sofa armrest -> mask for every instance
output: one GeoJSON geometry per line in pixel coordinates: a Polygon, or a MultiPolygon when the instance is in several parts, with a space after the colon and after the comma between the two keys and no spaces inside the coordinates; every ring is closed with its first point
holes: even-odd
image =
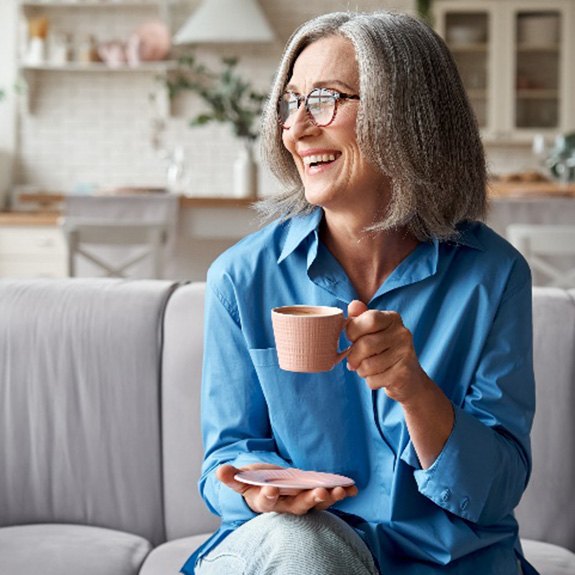
{"type": "Polygon", "coordinates": [[[203,453],[200,429],[200,396],[203,347],[204,305],[204,283],[191,283],[180,287],[173,295],[167,305],[164,322],[164,347],[162,371],[162,424],[164,503],[166,523],[166,534],[168,540],[204,533],[215,530],[220,521],[210,513],[199,495],[197,483],[200,475],[203,453]]]}

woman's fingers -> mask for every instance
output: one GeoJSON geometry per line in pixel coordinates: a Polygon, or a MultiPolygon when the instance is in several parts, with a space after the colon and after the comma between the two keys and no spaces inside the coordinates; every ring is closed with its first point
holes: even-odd
{"type": "Polygon", "coordinates": [[[235,476],[240,470],[229,464],[225,464],[218,467],[216,471],[216,475],[217,479],[235,491],[239,493],[243,494],[249,486],[245,484],[234,479],[235,476]]]}
{"type": "Polygon", "coordinates": [[[355,496],[358,491],[355,486],[347,487],[337,487],[332,489],[320,488],[303,490],[291,495],[282,495],[279,488],[269,485],[261,487],[253,486],[238,481],[233,477],[242,470],[251,469],[274,469],[282,467],[269,464],[253,464],[240,469],[228,464],[223,464],[216,471],[216,477],[226,485],[243,496],[249,507],[256,513],[275,512],[302,515],[313,509],[323,510],[327,509],[335,503],[347,497],[355,496]]]}

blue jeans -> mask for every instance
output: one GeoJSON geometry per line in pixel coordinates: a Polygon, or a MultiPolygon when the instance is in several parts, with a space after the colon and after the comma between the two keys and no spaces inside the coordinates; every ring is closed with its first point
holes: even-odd
{"type": "Polygon", "coordinates": [[[328,512],[313,511],[301,517],[289,514],[268,513],[262,514],[242,525],[199,561],[196,567],[196,575],[379,575],[370,551],[353,529],[342,520],[328,512]]]}

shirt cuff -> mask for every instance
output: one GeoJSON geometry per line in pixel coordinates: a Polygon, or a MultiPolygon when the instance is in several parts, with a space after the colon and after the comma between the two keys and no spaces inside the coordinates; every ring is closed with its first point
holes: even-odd
{"type": "Polygon", "coordinates": [[[497,457],[498,450],[495,444],[494,432],[467,412],[454,407],[455,419],[452,431],[442,450],[432,465],[426,469],[422,469],[411,440],[402,453],[401,459],[415,468],[414,477],[417,483],[419,492],[447,511],[472,522],[477,522],[483,510],[490,491],[494,471],[498,468],[497,457]]]}
{"type": "MultiPolygon", "coordinates": [[[[206,498],[210,501],[217,502],[216,512],[222,518],[222,522],[228,524],[239,524],[253,518],[257,515],[247,504],[243,496],[227,486],[217,479],[214,470],[207,479],[206,486],[206,498]]],[[[239,468],[250,464],[259,463],[264,463],[277,465],[283,467],[288,467],[286,461],[274,453],[268,452],[252,452],[239,454],[234,460],[229,462],[233,466],[239,468]]]]}

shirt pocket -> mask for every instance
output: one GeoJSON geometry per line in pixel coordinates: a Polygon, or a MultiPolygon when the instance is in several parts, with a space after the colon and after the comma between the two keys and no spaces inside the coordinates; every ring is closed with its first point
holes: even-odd
{"type": "Polygon", "coordinates": [[[278,362],[276,348],[250,349],[249,353],[268,407],[268,414],[274,438],[283,457],[292,461],[296,466],[315,469],[335,470],[342,460],[342,451],[351,442],[356,434],[352,426],[353,419],[349,417],[350,405],[349,394],[345,386],[344,362],[337,365],[330,371],[317,373],[305,373],[291,372],[280,369],[278,362]],[[313,452],[313,461],[308,459],[313,452]]]}

